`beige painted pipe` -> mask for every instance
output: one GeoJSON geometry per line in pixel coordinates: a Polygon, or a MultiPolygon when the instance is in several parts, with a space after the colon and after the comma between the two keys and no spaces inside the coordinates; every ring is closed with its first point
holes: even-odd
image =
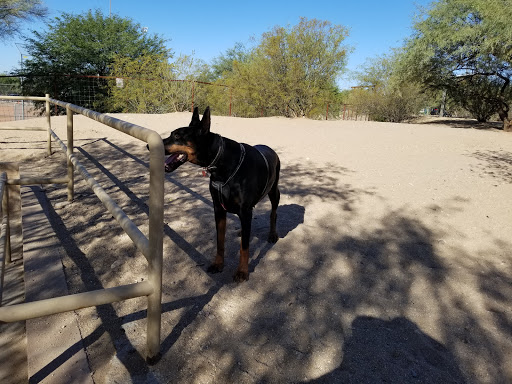
{"type": "Polygon", "coordinates": [[[146,296],[150,295],[153,291],[152,285],[147,281],[144,282],[104,289],[36,301],[8,306],[0,308],[0,323],[12,322],[31,319],[79,309],[94,306],[102,305],[137,297],[146,296]]]}

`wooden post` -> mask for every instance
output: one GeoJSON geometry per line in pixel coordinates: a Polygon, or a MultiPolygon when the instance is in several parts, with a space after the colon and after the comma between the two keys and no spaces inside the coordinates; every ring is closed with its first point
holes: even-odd
{"type": "Polygon", "coordinates": [[[230,96],[229,111],[229,115],[231,118],[232,112],[232,88],[230,88],[230,96]]]}
{"type": "Polygon", "coordinates": [[[192,96],[191,111],[193,114],[194,106],[194,90],[195,92],[194,84],[196,83],[192,82],[192,96]]]}
{"type": "Polygon", "coordinates": [[[47,149],[48,155],[52,155],[51,136],[51,123],[50,108],[50,104],[49,100],[50,96],[49,94],[46,94],[46,109],[47,129],[47,149]]]}

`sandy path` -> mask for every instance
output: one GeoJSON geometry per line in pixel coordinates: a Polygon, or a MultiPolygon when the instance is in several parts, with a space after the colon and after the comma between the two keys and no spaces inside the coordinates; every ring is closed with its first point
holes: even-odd
{"type": "MultiPolygon", "coordinates": [[[[238,257],[237,217],[229,218],[227,241],[227,264],[222,274],[210,276],[204,271],[215,251],[213,213],[206,181],[193,166],[186,164],[166,179],[162,361],[148,369],[143,362],[145,342],[144,300],[134,300],[77,312],[95,382],[337,382],[507,383],[512,380],[512,239],[511,207],[507,197],[512,195],[512,136],[499,131],[455,128],[444,124],[394,124],[367,122],[316,121],[279,118],[244,119],[212,116],[212,130],[233,139],[251,144],[264,143],[276,149],[282,160],[281,205],[278,211],[278,244],[267,244],[269,202],[260,203],[255,211],[251,249],[251,278],[241,286],[230,282],[238,257]]],[[[144,275],[145,262],[141,256],[78,176],[76,202],[54,210],[69,257],[63,261],[71,292],[137,281],[144,275]]],[[[147,153],[142,143],[80,116],[75,118],[76,152],[144,232],[147,228],[147,153]]],[[[61,152],[45,159],[45,133],[1,131],[0,161],[21,160],[23,174],[41,173],[51,167],[50,159],[65,162],[61,152]]],[[[190,113],[163,115],[119,115],[115,116],[165,134],[190,122],[190,113]]],[[[49,187],[45,190],[53,208],[66,199],[64,188],[49,187]]],[[[58,135],[64,140],[64,116],[52,120],[58,135]]]]}

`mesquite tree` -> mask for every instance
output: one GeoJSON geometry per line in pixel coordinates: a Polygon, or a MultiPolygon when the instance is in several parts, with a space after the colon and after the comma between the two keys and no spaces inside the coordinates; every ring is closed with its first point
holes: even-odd
{"type": "MultiPolygon", "coordinates": [[[[114,15],[110,17],[104,15],[98,10],[77,15],[65,13],[47,23],[47,28],[43,31],[33,31],[33,36],[27,39],[26,49],[32,58],[25,61],[19,75],[25,76],[24,85],[24,93],[32,95],[43,95],[48,92],[52,97],[71,102],[75,101],[74,93],[78,92],[79,86],[74,76],[80,75],[107,76],[111,74],[113,60],[120,55],[133,59],[146,55],[153,55],[166,58],[172,55],[165,45],[165,40],[158,36],[145,33],[140,25],[129,19],[114,15]]],[[[108,96],[108,87],[106,83],[94,90],[101,95],[96,95],[94,105],[81,105],[89,108],[93,108],[101,112],[105,110],[105,102],[108,96]]]]}
{"type": "Polygon", "coordinates": [[[27,21],[44,18],[47,14],[47,8],[42,5],[42,1],[38,0],[4,0],[0,2],[0,39],[8,39],[20,33],[22,22],[27,21]]]}
{"type": "Polygon", "coordinates": [[[504,130],[512,132],[512,119],[509,113],[510,109],[512,68],[512,8],[509,0],[440,0],[433,5],[414,26],[415,33],[406,45],[406,52],[403,69],[412,77],[432,89],[446,89],[452,98],[461,102],[477,119],[484,120],[489,117],[489,110],[498,113],[503,123],[504,130]]]}
{"type": "Polygon", "coordinates": [[[252,110],[244,111],[248,115],[259,115],[259,111],[264,109],[272,114],[290,116],[313,116],[318,105],[322,105],[322,111],[329,99],[337,96],[336,80],[345,67],[348,48],[343,44],[349,32],[345,27],[320,20],[302,18],[297,25],[284,27],[278,26],[263,34],[257,45],[248,52],[236,50],[231,64],[217,81],[233,87],[233,102],[252,110]]]}

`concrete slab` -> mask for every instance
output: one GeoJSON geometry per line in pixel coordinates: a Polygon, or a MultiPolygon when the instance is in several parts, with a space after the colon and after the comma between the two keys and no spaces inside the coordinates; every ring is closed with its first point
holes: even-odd
{"type": "MultiPolygon", "coordinates": [[[[76,318],[74,311],[26,321],[27,340],[28,372],[29,382],[46,383],[93,383],[76,318]]],[[[61,296],[68,294],[66,281],[61,260],[64,250],[58,240],[52,227],[45,195],[39,187],[22,187],[24,243],[24,253],[26,296],[26,302],[61,296]]]]}
{"type": "MultiPolygon", "coordinates": [[[[27,363],[25,325],[25,320],[19,322],[0,324],[0,383],[6,383],[15,384],[27,382],[27,363]]],[[[2,303],[3,306],[18,304],[24,302],[23,261],[18,260],[7,264],[4,277],[4,291],[2,303]]]]}
{"type": "MultiPolygon", "coordinates": [[[[13,185],[8,186],[9,204],[10,230],[11,237],[12,263],[6,262],[5,267],[2,301],[2,306],[12,305],[24,302],[24,287],[22,253],[22,235],[21,216],[20,187],[13,185]]],[[[25,383],[27,379],[27,365],[26,348],[25,321],[5,324],[0,324],[0,383],[25,383]]],[[[0,162],[0,172],[6,172],[8,179],[19,178],[19,167],[17,163],[9,162],[0,162]]]]}

